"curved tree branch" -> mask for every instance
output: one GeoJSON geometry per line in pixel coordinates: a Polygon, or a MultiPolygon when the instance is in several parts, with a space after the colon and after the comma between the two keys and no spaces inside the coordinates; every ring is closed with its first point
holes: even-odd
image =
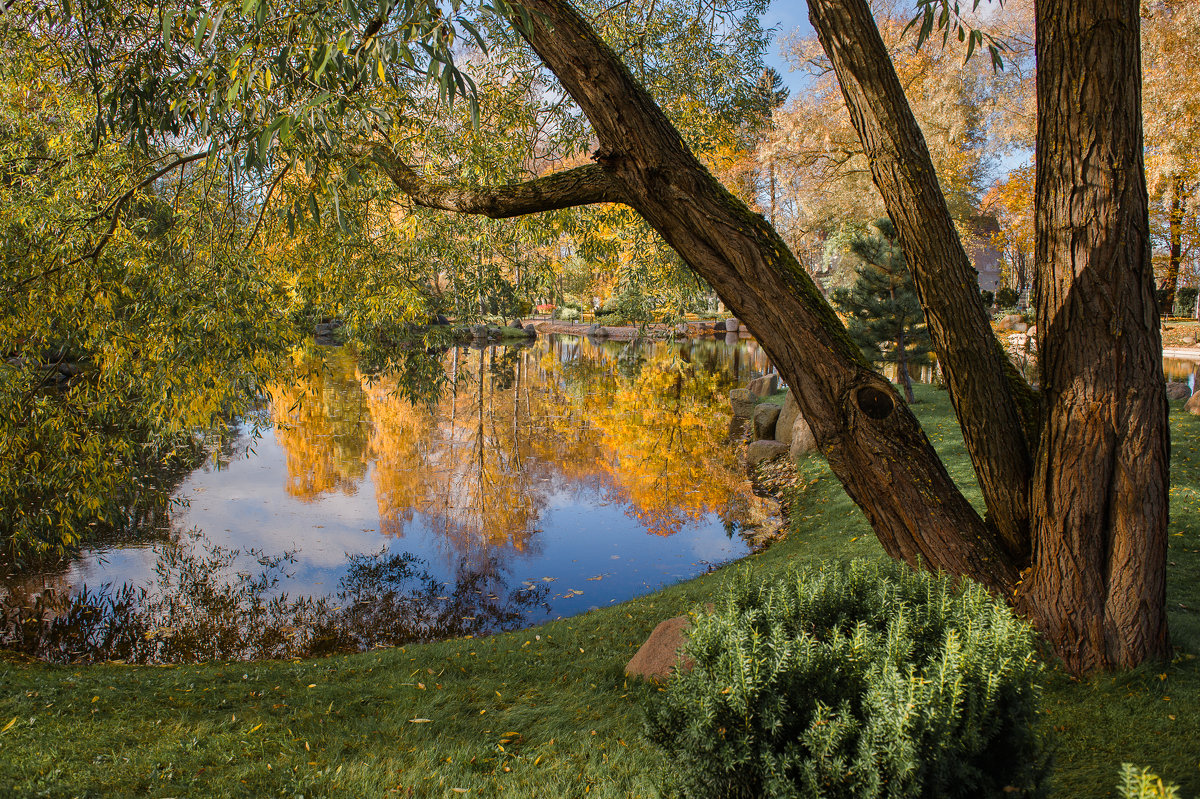
{"type": "Polygon", "coordinates": [[[524,183],[512,183],[484,189],[475,189],[435,184],[426,181],[388,149],[379,146],[373,153],[374,158],[389,179],[418,205],[429,208],[481,215],[497,219],[603,202],[623,203],[627,201],[621,186],[596,163],[553,173],[524,183]]]}

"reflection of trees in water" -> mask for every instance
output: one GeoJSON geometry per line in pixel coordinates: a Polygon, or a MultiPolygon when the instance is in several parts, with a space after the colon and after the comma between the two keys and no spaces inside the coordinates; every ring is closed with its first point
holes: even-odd
{"type": "Polygon", "coordinates": [[[57,662],[92,662],[117,659],[135,663],[189,662],[303,657],[509,630],[528,624],[536,610],[546,608],[546,587],[520,587],[510,590],[495,558],[473,566],[461,563],[450,585],[434,578],[420,559],[408,553],[353,556],[333,598],[291,598],[270,594],[292,560],[289,555],[272,557],[206,544],[198,537],[161,548],[155,569],[156,585],[149,590],[128,585],[70,594],[47,588],[35,594],[16,593],[0,598],[0,648],[57,662]],[[258,572],[234,571],[241,555],[253,557],[258,572]]]}
{"type": "Polygon", "coordinates": [[[371,463],[383,531],[401,537],[417,517],[439,535],[448,551],[478,564],[500,550],[524,551],[532,545],[539,520],[554,493],[588,491],[627,505],[629,515],[654,534],[669,535],[715,511],[729,521],[749,490],[734,453],[723,443],[728,422],[727,391],[750,374],[766,370],[765,356],[756,348],[732,348],[715,341],[632,345],[563,337],[543,337],[535,347],[455,348],[446,358],[447,387],[433,406],[406,400],[393,378],[365,379],[345,351],[335,353],[321,366],[303,362],[303,373],[293,386],[273,389],[274,417],[291,425],[278,436],[287,454],[289,490],[309,499],[325,491],[352,491],[371,463]]]}

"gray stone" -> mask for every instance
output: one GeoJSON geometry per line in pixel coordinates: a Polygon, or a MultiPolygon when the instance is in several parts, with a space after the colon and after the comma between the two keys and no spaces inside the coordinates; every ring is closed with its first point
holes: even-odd
{"type": "Polygon", "coordinates": [[[780,413],[780,407],[772,404],[763,403],[755,407],[753,415],[753,430],[755,440],[775,440],[776,423],[780,413]]]}
{"type": "Polygon", "coordinates": [[[748,419],[752,418],[757,399],[748,389],[739,389],[733,389],[730,393],[730,398],[733,415],[736,417],[748,419]]]}
{"type": "Polygon", "coordinates": [[[797,417],[793,425],[789,453],[792,460],[796,460],[807,453],[818,450],[817,443],[809,425],[803,417],[797,417]]]}
{"type": "Polygon", "coordinates": [[[1189,398],[1184,407],[1185,411],[1193,415],[1200,415],[1200,391],[1198,391],[1189,398]]]}
{"type": "Polygon", "coordinates": [[[740,324],[739,320],[735,318],[730,318],[725,321],[725,330],[728,332],[735,332],[735,333],[739,330],[740,324]]]}
{"type": "Polygon", "coordinates": [[[513,320],[509,325],[509,327],[518,330],[523,330],[524,328],[520,321],[521,320],[513,320]]]}
{"type": "Polygon", "coordinates": [[[779,384],[779,378],[777,374],[771,374],[755,378],[750,381],[747,388],[758,397],[762,398],[773,394],[778,390],[779,384]]]}
{"type": "Polygon", "coordinates": [[[1028,329],[1028,325],[1022,321],[1022,322],[1013,323],[1012,328],[1013,330],[1019,333],[1025,333],[1028,329]]]}
{"type": "Polygon", "coordinates": [[[625,667],[625,674],[651,680],[666,680],[670,675],[671,671],[677,669],[688,671],[693,667],[693,662],[681,653],[686,640],[685,632],[690,626],[690,619],[686,616],[677,616],[659,623],[625,667]]]}
{"type": "Polygon", "coordinates": [[[752,469],[762,462],[786,455],[789,451],[788,447],[780,442],[772,440],[757,440],[750,443],[747,448],[746,460],[748,469],[752,469]]]}
{"type": "Polygon", "coordinates": [[[1165,387],[1168,400],[1174,401],[1188,399],[1191,397],[1192,393],[1187,383],[1181,382],[1167,382],[1165,387]]]}
{"type": "Polygon", "coordinates": [[[800,410],[790,389],[786,395],[777,421],[775,439],[790,447],[792,439],[792,430],[795,423],[800,416],[800,410]]]}
{"type": "Polygon", "coordinates": [[[470,328],[473,338],[478,339],[486,339],[488,335],[488,327],[485,325],[475,325],[470,328]]]}
{"type": "Polygon", "coordinates": [[[593,324],[587,328],[587,335],[598,337],[608,337],[608,331],[606,327],[598,324],[593,324]]]}

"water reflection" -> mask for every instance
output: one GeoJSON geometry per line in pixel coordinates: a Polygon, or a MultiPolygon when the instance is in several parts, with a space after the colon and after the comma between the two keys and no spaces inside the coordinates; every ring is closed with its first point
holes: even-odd
{"type": "Polygon", "coordinates": [[[121,545],[86,553],[65,570],[9,583],[10,608],[1,633],[11,647],[53,658],[165,660],[292,656],[449,635],[476,634],[617,602],[696,574],[749,551],[737,534],[752,496],[737,454],[724,439],[729,420],[728,391],[768,368],[765,356],[755,345],[702,341],[634,345],[545,336],[528,347],[451,348],[444,355],[445,390],[431,402],[413,401],[407,379],[370,374],[348,349],[311,348],[296,354],[291,375],[269,386],[261,418],[241,424],[243,456],[226,453],[184,481],[169,522],[176,546],[121,545]],[[360,601],[354,587],[393,579],[408,578],[407,588],[373,589],[360,601]],[[190,588],[201,588],[225,616],[191,599],[190,588]],[[252,437],[254,421],[268,423],[261,439],[252,437]],[[124,586],[79,593],[83,584],[124,586]],[[185,531],[202,530],[196,541],[185,531]]]}

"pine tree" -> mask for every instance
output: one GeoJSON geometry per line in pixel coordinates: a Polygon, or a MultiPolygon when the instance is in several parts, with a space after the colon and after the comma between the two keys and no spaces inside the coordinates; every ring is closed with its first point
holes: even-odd
{"type": "Polygon", "coordinates": [[[850,251],[860,260],[854,285],[848,289],[836,289],[832,295],[833,304],[849,317],[847,325],[848,332],[870,361],[897,364],[898,382],[903,386],[907,401],[912,403],[914,399],[908,363],[929,353],[932,345],[911,275],[891,221],[885,218],[874,223],[869,233],[855,237],[850,244],[850,251]]]}

